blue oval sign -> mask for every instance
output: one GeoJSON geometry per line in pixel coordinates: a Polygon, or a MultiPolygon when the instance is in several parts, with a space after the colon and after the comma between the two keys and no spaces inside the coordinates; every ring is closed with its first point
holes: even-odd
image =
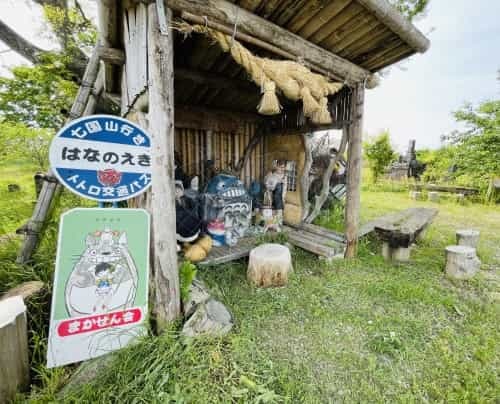
{"type": "Polygon", "coordinates": [[[149,135],[142,129],[132,122],[118,117],[107,115],[92,115],[75,120],[58,132],[51,144],[49,154],[50,165],[60,182],[73,192],[83,197],[102,202],[113,202],[125,200],[140,194],[151,186],[151,140],[149,135]]]}

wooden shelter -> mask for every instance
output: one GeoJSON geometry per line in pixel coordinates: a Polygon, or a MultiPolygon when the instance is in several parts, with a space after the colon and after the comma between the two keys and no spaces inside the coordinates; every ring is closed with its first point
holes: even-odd
{"type": "MultiPolygon", "coordinates": [[[[208,159],[214,161],[217,168],[234,170],[247,185],[253,179],[261,179],[275,159],[295,160],[297,169],[296,187],[287,193],[284,219],[298,226],[303,220],[309,203],[307,199],[307,176],[312,164],[307,145],[309,132],[332,128],[343,130],[342,152],[347,148],[346,257],[355,256],[360,200],[361,147],[364,96],[365,89],[377,85],[376,72],[429,47],[429,42],[419,31],[384,0],[167,0],[163,1],[101,0],[99,4],[99,39],[98,54],[102,62],[96,85],[100,94],[119,103],[120,114],[148,129],[153,139],[153,161],[152,192],[135,203],[150,209],[153,219],[153,265],[156,315],[160,326],[179,314],[179,288],[175,234],[174,171],[174,149],[188,174],[199,174],[203,182],[208,159]],[[236,41],[253,55],[271,60],[292,60],[331,81],[343,84],[343,88],[325,99],[330,124],[315,124],[304,112],[302,101],[291,100],[278,91],[281,113],[270,116],[257,114],[257,106],[262,96],[262,89],[243,66],[235,60],[232,50],[236,41]],[[229,40],[229,51],[225,51],[208,32],[224,33],[229,40]]],[[[337,162],[331,161],[330,174],[337,162]]]]}

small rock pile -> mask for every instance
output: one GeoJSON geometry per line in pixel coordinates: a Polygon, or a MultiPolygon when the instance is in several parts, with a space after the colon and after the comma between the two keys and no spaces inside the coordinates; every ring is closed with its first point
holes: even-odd
{"type": "Polygon", "coordinates": [[[184,315],[187,320],[184,325],[182,331],[183,336],[194,337],[201,335],[206,335],[221,336],[227,334],[232,328],[234,324],[232,315],[226,307],[220,302],[215,299],[211,296],[203,282],[197,279],[195,279],[190,287],[189,296],[187,300],[183,302],[183,309],[184,315]]]}

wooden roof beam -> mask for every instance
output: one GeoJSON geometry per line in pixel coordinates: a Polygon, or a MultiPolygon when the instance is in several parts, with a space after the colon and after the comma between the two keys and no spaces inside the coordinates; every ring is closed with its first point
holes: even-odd
{"type": "Polygon", "coordinates": [[[187,80],[200,85],[206,85],[212,88],[221,89],[231,89],[244,92],[259,93],[260,89],[255,85],[252,82],[233,78],[220,74],[216,74],[209,72],[205,72],[197,70],[176,67],[174,70],[175,79],[187,80]]]}
{"type": "Polygon", "coordinates": [[[268,117],[262,116],[255,113],[238,112],[223,110],[194,106],[175,105],[175,126],[178,128],[205,130],[224,131],[228,132],[237,131],[246,123],[252,122],[257,123],[265,121],[268,117]]]}
{"type": "Polygon", "coordinates": [[[430,41],[409,21],[386,0],[356,0],[374,14],[376,17],[395,33],[404,41],[417,52],[424,53],[430,46],[430,41]]]}
{"type": "Polygon", "coordinates": [[[165,0],[166,5],[177,12],[187,12],[195,15],[210,18],[227,25],[236,26],[237,30],[245,32],[294,55],[297,60],[303,59],[332,73],[332,75],[339,76],[351,83],[361,82],[370,77],[372,73],[336,55],[273,23],[224,0],[165,0]]]}

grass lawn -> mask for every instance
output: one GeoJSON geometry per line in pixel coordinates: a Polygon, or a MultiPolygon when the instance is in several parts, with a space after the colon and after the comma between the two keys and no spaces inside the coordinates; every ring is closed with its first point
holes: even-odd
{"type": "Polygon", "coordinates": [[[27,218],[31,217],[35,201],[35,196],[33,176],[36,170],[32,165],[24,163],[9,163],[0,166],[0,215],[1,219],[0,226],[0,237],[5,238],[6,235],[12,235],[19,226],[25,223],[27,218]],[[14,192],[8,192],[8,184],[16,184],[20,186],[20,191],[14,192]]]}
{"type": "MultiPolygon", "coordinates": [[[[500,212],[498,207],[470,204],[463,206],[445,202],[437,205],[440,212],[424,238],[412,252],[412,262],[404,265],[389,265],[379,256],[380,247],[374,239],[361,242],[359,259],[328,264],[298,249],[293,250],[295,272],[286,288],[257,290],[246,282],[244,261],[200,270],[199,275],[211,288],[214,295],[226,304],[234,314],[236,327],[227,337],[189,341],[178,338],[176,326],[159,338],[148,337],[134,346],[115,354],[110,367],[103,368],[95,380],[78,390],[56,398],[55,392],[71,373],[67,369],[46,370],[41,364],[45,352],[37,352],[36,380],[39,385],[29,397],[19,397],[19,401],[43,402],[55,401],[86,403],[247,402],[415,402],[430,401],[453,402],[496,402],[500,396],[499,305],[493,298],[500,290],[500,212]],[[479,254],[484,264],[481,274],[469,282],[454,282],[443,277],[444,247],[454,242],[454,230],[461,227],[473,227],[481,230],[479,254]]],[[[426,202],[410,201],[406,192],[387,192],[365,189],[362,196],[362,217],[365,221],[389,211],[414,206],[431,206],[426,202]]],[[[38,254],[39,263],[20,277],[13,277],[14,267],[3,254],[0,276],[11,284],[30,277],[50,278],[56,226],[49,226],[49,235],[38,254]]],[[[1,181],[2,215],[15,216],[1,233],[12,232],[31,212],[31,196],[20,198],[4,193],[5,183],[1,181]]],[[[330,214],[319,219],[324,224],[336,229],[339,224],[338,215],[330,214]]],[[[63,206],[71,206],[71,197],[64,193],[63,206]]],[[[17,178],[24,178],[22,172],[11,173],[17,178]]],[[[38,351],[45,341],[38,341],[38,351]]]]}

